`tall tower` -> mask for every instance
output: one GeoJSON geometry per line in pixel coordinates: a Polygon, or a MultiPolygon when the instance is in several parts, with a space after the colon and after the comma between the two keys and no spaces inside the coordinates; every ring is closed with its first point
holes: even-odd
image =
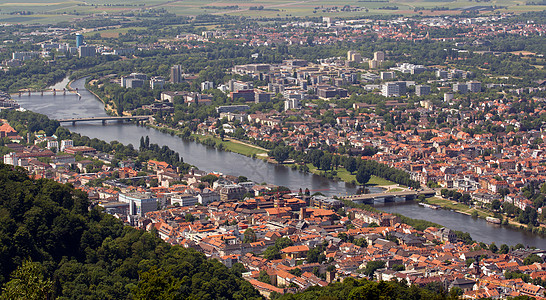
{"type": "Polygon", "coordinates": [[[171,67],[171,75],[170,79],[172,83],[178,83],[182,82],[182,67],[179,65],[175,65],[171,67]]]}
{"type": "Polygon", "coordinates": [[[84,44],[84,39],[82,34],[78,33],[76,35],[76,47],[78,47],[78,48],[84,44]]]}
{"type": "Polygon", "coordinates": [[[385,60],[385,53],[382,51],[378,51],[374,53],[374,60],[379,61],[377,62],[381,62],[385,60]]]}

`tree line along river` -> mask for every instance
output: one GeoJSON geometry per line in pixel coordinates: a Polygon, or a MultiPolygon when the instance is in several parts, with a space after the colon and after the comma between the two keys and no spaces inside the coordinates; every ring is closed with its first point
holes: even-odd
{"type": "MultiPolygon", "coordinates": [[[[149,136],[150,142],[165,145],[178,152],[185,162],[207,171],[214,171],[238,176],[243,175],[256,182],[260,183],[264,182],[288,187],[293,190],[309,188],[312,192],[316,191],[331,196],[336,195],[340,196],[356,193],[356,187],[350,184],[333,181],[317,175],[303,173],[284,166],[270,164],[259,159],[248,157],[234,153],[217,150],[192,141],[187,141],[156,130],[131,123],[120,123],[114,122],[104,125],[100,122],[82,122],[75,125],[64,125],[70,130],[90,137],[104,140],[109,142],[116,140],[125,144],[132,144],[138,148],[141,136],[149,136]]],[[[504,244],[513,245],[520,243],[527,246],[546,248],[546,239],[528,232],[504,227],[488,223],[482,219],[475,219],[469,216],[446,210],[435,210],[420,206],[413,202],[381,204],[378,208],[387,212],[396,212],[412,218],[428,220],[445,226],[452,229],[469,232],[473,239],[487,243],[494,242],[498,245],[504,244]]],[[[79,79],[71,83],[72,88],[78,88],[81,98],[73,93],[59,94],[55,96],[51,93],[36,93],[13,97],[23,108],[46,115],[55,119],[108,116],[104,110],[103,103],[91,93],[85,89],[85,79],[79,79]]],[[[69,81],[66,79],[51,88],[63,89],[69,81]]]]}

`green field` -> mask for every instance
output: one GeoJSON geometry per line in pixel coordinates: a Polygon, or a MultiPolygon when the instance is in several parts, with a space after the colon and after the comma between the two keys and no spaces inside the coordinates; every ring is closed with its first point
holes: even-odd
{"type": "Polygon", "coordinates": [[[489,216],[493,216],[493,214],[484,210],[480,209],[473,208],[469,208],[469,206],[464,204],[448,200],[435,197],[431,197],[433,198],[427,198],[427,203],[441,206],[442,207],[451,209],[470,215],[476,210],[478,214],[481,218],[485,218],[489,216]]]}
{"type": "MultiPolygon", "coordinates": [[[[370,179],[365,185],[372,186],[388,186],[397,185],[394,182],[372,175],[370,179]]],[[[336,169],[337,175],[342,181],[350,183],[355,179],[355,175],[350,173],[343,168],[336,169]]],[[[319,170],[310,163],[308,163],[307,166],[309,168],[309,172],[314,174],[321,175],[324,171],[319,170]]]]}
{"type": "Polygon", "coordinates": [[[119,37],[119,34],[125,34],[129,31],[132,30],[136,30],[136,31],[140,30],[144,30],[147,28],[143,27],[124,27],[122,28],[106,29],[87,32],[83,34],[86,37],[92,36],[96,34],[100,34],[102,38],[115,38],[119,37]]]}
{"type": "Polygon", "coordinates": [[[260,155],[262,156],[268,152],[254,147],[239,143],[234,142],[227,140],[221,141],[221,139],[219,138],[208,135],[206,136],[194,134],[192,136],[197,139],[202,140],[209,138],[213,140],[217,143],[221,143],[223,145],[224,149],[233,152],[247,156],[260,155]]]}
{"type": "Polygon", "coordinates": [[[419,14],[426,15],[457,14],[461,11],[454,9],[479,5],[493,5],[505,7],[496,11],[508,12],[545,11],[546,6],[532,5],[525,5],[526,1],[514,0],[496,0],[489,2],[481,3],[465,0],[446,1],[438,0],[426,1],[390,0],[386,2],[366,2],[367,0],[348,0],[339,3],[321,0],[232,0],[216,1],[208,0],[202,1],[190,0],[186,1],[176,0],[172,1],[158,0],[134,0],[129,3],[123,0],[98,0],[91,2],[71,0],[35,0],[28,2],[17,0],[13,0],[8,2],[0,3],[0,22],[19,23],[56,23],[62,21],[76,20],[92,14],[118,15],[123,13],[144,11],[148,9],[164,9],[169,12],[180,15],[191,16],[202,14],[222,14],[239,15],[257,18],[268,17],[313,16],[344,17],[357,17],[382,14],[393,14],[412,15],[419,14]],[[427,9],[438,7],[446,7],[453,10],[431,12],[430,10],[414,11],[417,6],[427,9]],[[353,8],[358,8],[357,11],[340,11],[344,5],[349,5],[353,8]],[[10,14],[22,11],[28,11],[34,13],[31,15],[10,14]],[[238,9],[219,9],[217,8],[238,5],[238,9]],[[397,6],[397,10],[379,9],[386,6],[392,7],[397,6]],[[262,10],[250,9],[262,6],[262,10]],[[206,8],[212,5],[216,8],[206,8]]]}

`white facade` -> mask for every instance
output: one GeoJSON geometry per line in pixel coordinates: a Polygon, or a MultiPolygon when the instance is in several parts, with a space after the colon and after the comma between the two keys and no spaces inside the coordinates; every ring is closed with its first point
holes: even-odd
{"type": "Polygon", "coordinates": [[[60,151],[63,152],[66,148],[73,147],[73,141],[71,140],[62,140],[61,143],[60,151]]]}
{"type": "Polygon", "coordinates": [[[17,164],[18,159],[16,154],[15,152],[11,152],[11,153],[4,155],[3,160],[4,164],[11,165],[12,165],[16,166],[17,164]]]}
{"type": "Polygon", "coordinates": [[[153,89],[160,88],[158,89],[163,89],[165,82],[164,78],[162,77],[152,77],[150,80],[150,87],[153,89]]]}
{"type": "Polygon", "coordinates": [[[171,204],[173,205],[178,204],[181,206],[195,206],[198,202],[198,198],[193,195],[189,194],[179,194],[171,197],[171,204]]]}
{"type": "Polygon", "coordinates": [[[204,189],[203,192],[198,194],[197,197],[199,203],[203,205],[206,205],[213,202],[220,201],[220,195],[216,192],[209,189],[204,189]]]}
{"type": "Polygon", "coordinates": [[[299,109],[300,107],[300,103],[298,99],[287,99],[286,101],[285,99],[284,106],[285,110],[295,109],[299,109]]]}
{"type": "Polygon", "coordinates": [[[58,141],[54,140],[48,140],[47,143],[47,148],[50,149],[54,148],[57,149],[59,148],[58,141]]]}
{"type": "Polygon", "coordinates": [[[399,96],[400,96],[399,85],[396,83],[392,82],[388,82],[382,85],[382,95],[386,97],[399,96]]]}
{"type": "Polygon", "coordinates": [[[201,83],[201,89],[202,91],[210,89],[213,89],[214,87],[214,86],[213,82],[205,81],[201,83]]]}

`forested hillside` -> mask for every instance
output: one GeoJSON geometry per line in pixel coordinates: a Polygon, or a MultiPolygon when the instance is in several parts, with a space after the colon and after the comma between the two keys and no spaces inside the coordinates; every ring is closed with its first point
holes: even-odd
{"type": "Polygon", "coordinates": [[[118,220],[95,209],[89,211],[87,195],[80,191],[50,180],[31,180],[22,168],[13,170],[11,166],[0,164],[0,282],[1,290],[0,299],[89,299],[251,299],[260,298],[258,292],[236,272],[228,269],[216,260],[209,260],[197,251],[167,244],[153,234],[128,227],[118,220]]]}
{"type": "Polygon", "coordinates": [[[366,279],[358,280],[349,278],[340,283],[335,283],[325,287],[312,287],[303,292],[295,294],[287,294],[277,299],[288,300],[309,300],[313,299],[332,300],[380,299],[396,299],[400,300],[409,299],[415,300],[422,299],[433,300],[454,299],[458,299],[457,292],[446,293],[441,286],[430,284],[424,288],[420,288],[414,285],[410,286],[403,282],[390,281],[388,282],[383,281],[379,282],[364,280],[366,279]]]}

